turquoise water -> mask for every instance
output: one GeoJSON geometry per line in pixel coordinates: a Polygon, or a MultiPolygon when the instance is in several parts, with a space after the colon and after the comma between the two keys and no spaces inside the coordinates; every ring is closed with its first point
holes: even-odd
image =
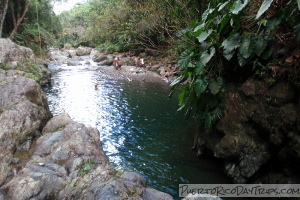
{"type": "Polygon", "coordinates": [[[54,115],[66,112],[76,121],[98,128],[103,147],[111,163],[118,169],[138,172],[142,175],[149,186],[172,195],[176,199],[178,199],[178,185],[189,183],[201,184],[206,183],[228,183],[217,163],[203,159],[197,159],[195,153],[191,150],[195,133],[198,131],[195,124],[192,120],[185,120],[183,113],[176,112],[177,108],[177,101],[176,97],[169,99],[167,97],[170,91],[170,87],[165,83],[155,83],[132,81],[124,81],[116,80],[104,75],[93,66],[80,65],[82,66],[50,65],[49,68],[53,73],[52,80],[52,86],[44,88],[49,104],[51,110],[54,115]],[[96,84],[98,86],[98,90],[93,89],[96,84]]]}

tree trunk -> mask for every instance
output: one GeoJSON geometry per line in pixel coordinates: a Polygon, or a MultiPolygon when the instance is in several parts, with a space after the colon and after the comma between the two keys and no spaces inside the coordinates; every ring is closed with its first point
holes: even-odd
{"type": "Polygon", "coordinates": [[[0,39],[2,36],[3,25],[5,18],[8,6],[8,0],[0,0],[0,4],[1,2],[0,7],[0,39]]]}
{"type": "Polygon", "coordinates": [[[19,27],[27,12],[33,0],[30,0],[27,4],[23,12],[22,16],[18,18],[14,28],[12,32],[9,37],[12,41],[17,33],[19,27]]]}

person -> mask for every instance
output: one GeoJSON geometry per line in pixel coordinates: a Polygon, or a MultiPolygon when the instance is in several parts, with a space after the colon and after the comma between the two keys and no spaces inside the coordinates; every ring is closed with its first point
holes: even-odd
{"type": "Polygon", "coordinates": [[[98,90],[98,86],[96,84],[95,86],[95,90],[98,90]]]}
{"type": "Polygon", "coordinates": [[[120,71],[123,64],[123,63],[120,59],[119,57],[117,60],[117,70],[119,70],[120,71]]]}
{"type": "Polygon", "coordinates": [[[115,57],[113,61],[113,65],[117,70],[117,65],[118,57],[115,57]]]}
{"type": "Polygon", "coordinates": [[[150,63],[146,66],[145,70],[147,71],[152,67],[152,63],[150,63]]]}
{"type": "Polygon", "coordinates": [[[140,58],[139,57],[135,57],[134,60],[136,67],[137,70],[140,64],[140,58]]]}
{"type": "Polygon", "coordinates": [[[144,59],[142,58],[138,59],[140,60],[139,65],[140,68],[142,69],[144,66],[144,59]]]}
{"type": "Polygon", "coordinates": [[[164,78],[166,82],[170,83],[169,76],[171,76],[171,73],[166,70],[165,71],[164,78]]]}

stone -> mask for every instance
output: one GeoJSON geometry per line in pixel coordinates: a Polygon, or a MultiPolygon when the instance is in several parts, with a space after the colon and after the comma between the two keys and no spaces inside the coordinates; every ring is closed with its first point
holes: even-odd
{"type": "Polygon", "coordinates": [[[169,195],[151,188],[147,187],[141,175],[135,172],[124,172],[114,169],[109,163],[109,161],[102,148],[99,131],[97,129],[72,121],[67,113],[53,118],[48,122],[43,131],[44,135],[37,139],[35,149],[29,160],[23,169],[17,172],[16,176],[0,188],[0,195],[5,199],[15,200],[36,199],[45,199],[49,198],[54,199],[102,199],[144,199],[148,200],[157,199],[174,199],[169,195]]]}
{"type": "Polygon", "coordinates": [[[19,64],[23,65],[27,62],[29,61],[33,62],[35,61],[35,57],[32,50],[28,48],[21,46],[18,45],[13,42],[9,39],[0,38],[0,66],[2,65],[6,65],[10,67],[12,67],[19,64]]]}
{"type": "Polygon", "coordinates": [[[92,48],[88,47],[78,47],[76,50],[76,55],[79,56],[83,56],[90,55],[90,54],[92,50],[92,48]]]}
{"type": "Polygon", "coordinates": [[[97,57],[94,57],[93,60],[95,62],[100,62],[108,59],[107,56],[101,55],[97,57]]]}

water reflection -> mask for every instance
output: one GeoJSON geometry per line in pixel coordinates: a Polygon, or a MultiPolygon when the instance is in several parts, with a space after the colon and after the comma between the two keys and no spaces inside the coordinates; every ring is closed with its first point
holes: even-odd
{"type": "Polygon", "coordinates": [[[98,128],[103,147],[112,164],[121,169],[136,171],[140,172],[150,186],[160,190],[171,194],[176,198],[178,190],[178,184],[185,183],[221,183],[226,181],[222,176],[220,170],[213,163],[197,159],[193,153],[189,148],[191,146],[195,131],[197,131],[192,123],[183,119],[183,113],[176,113],[177,103],[177,98],[169,100],[166,98],[169,92],[169,86],[163,83],[155,83],[119,81],[113,80],[97,71],[93,66],[83,66],[69,67],[65,65],[60,66],[50,65],[50,70],[54,72],[53,77],[53,86],[45,89],[51,110],[55,116],[66,111],[76,121],[98,128]],[[96,84],[98,85],[98,90],[93,89],[96,84]]]}

